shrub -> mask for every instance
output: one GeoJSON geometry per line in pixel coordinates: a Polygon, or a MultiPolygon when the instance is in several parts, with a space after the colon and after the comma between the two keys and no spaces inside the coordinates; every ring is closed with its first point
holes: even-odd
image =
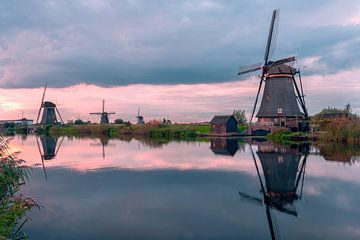
{"type": "Polygon", "coordinates": [[[23,239],[27,237],[21,228],[28,219],[25,214],[34,206],[38,206],[31,197],[24,198],[21,194],[15,197],[15,194],[19,191],[21,184],[22,186],[27,178],[28,168],[23,165],[24,161],[16,158],[17,153],[11,153],[8,147],[9,141],[0,136],[0,239],[23,239]]]}
{"type": "Polygon", "coordinates": [[[85,122],[80,119],[76,119],[74,122],[75,125],[83,125],[87,123],[85,122]]]}
{"type": "Polygon", "coordinates": [[[124,120],[119,118],[120,119],[115,119],[114,122],[116,124],[124,124],[125,123],[124,120]]]}

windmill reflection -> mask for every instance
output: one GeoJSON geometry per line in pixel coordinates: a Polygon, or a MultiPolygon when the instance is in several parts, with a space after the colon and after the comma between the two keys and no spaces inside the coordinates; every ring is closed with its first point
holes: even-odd
{"type": "Polygon", "coordinates": [[[223,155],[234,156],[238,149],[239,148],[238,143],[238,139],[224,138],[211,138],[211,144],[210,148],[214,154],[219,155],[223,155]]]}
{"type": "Polygon", "coordinates": [[[111,146],[115,147],[115,144],[111,144],[109,143],[110,139],[110,138],[106,136],[102,136],[98,138],[95,139],[99,139],[99,143],[91,143],[90,146],[101,146],[102,150],[102,158],[104,159],[106,158],[106,154],[105,147],[107,146],[111,146]]]}
{"type": "Polygon", "coordinates": [[[45,160],[50,160],[55,158],[63,142],[64,138],[65,137],[62,137],[58,145],[58,138],[53,138],[47,135],[39,135],[41,136],[36,136],[36,140],[38,148],[41,158],[43,168],[45,177],[47,180],[47,176],[45,164],[45,160]]]}
{"type": "Polygon", "coordinates": [[[258,162],[254,153],[251,144],[250,146],[252,155],[256,169],[261,189],[262,198],[254,197],[240,191],[239,193],[242,199],[246,199],[256,203],[265,204],[266,210],[266,215],[272,240],[278,238],[278,232],[271,215],[271,209],[275,209],[281,212],[295,216],[297,216],[297,212],[295,208],[294,202],[302,197],[302,190],[304,181],[306,162],[307,156],[309,152],[309,145],[300,145],[284,146],[268,142],[259,142],[255,144],[259,147],[256,153],[259,159],[263,173],[263,178],[261,175],[258,162]],[[300,181],[302,183],[298,194],[298,192],[300,181]]]}

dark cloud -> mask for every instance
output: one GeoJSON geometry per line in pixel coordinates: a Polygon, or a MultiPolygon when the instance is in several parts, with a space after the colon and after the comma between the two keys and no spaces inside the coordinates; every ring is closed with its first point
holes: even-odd
{"type": "Polygon", "coordinates": [[[261,61],[262,57],[272,9],[280,7],[281,11],[280,26],[276,57],[288,56],[295,53],[298,47],[301,59],[317,57],[317,64],[309,67],[308,74],[329,73],[359,67],[359,41],[360,19],[357,14],[360,4],[350,1],[294,1],[287,3],[278,0],[266,4],[262,1],[129,1],[39,1],[3,1],[0,7],[0,28],[2,53],[6,61],[1,59],[2,76],[1,87],[29,87],[42,86],[46,79],[52,86],[61,87],[84,82],[107,86],[137,83],[167,84],[182,83],[217,82],[235,80],[238,66],[261,61]]]}

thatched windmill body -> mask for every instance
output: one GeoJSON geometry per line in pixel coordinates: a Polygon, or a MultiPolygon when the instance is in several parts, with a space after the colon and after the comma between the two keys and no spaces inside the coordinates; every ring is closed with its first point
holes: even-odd
{"type": "Polygon", "coordinates": [[[92,115],[100,115],[100,124],[109,124],[109,115],[114,114],[116,113],[114,112],[105,112],[105,100],[103,100],[102,103],[102,112],[94,112],[89,114],[92,115]]]}
{"type": "Polygon", "coordinates": [[[38,113],[36,122],[37,124],[46,125],[54,125],[60,123],[64,123],[59,111],[58,110],[56,105],[52,102],[48,101],[44,101],[47,88],[47,82],[46,82],[43,93],[40,107],[38,113]],[[40,123],[39,121],[41,113],[42,111],[42,115],[40,123]]]}
{"type": "Polygon", "coordinates": [[[144,124],[145,122],[144,121],[144,117],[140,115],[140,109],[139,107],[138,112],[136,118],[137,120],[137,124],[144,124]]]}
{"type": "Polygon", "coordinates": [[[306,131],[308,127],[308,115],[303,90],[300,71],[287,64],[292,63],[297,59],[293,56],[273,61],[270,59],[275,47],[279,20],[279,10],[274,10],[273,12],[264,58],[264,62],[240,67],[238,74],[239,75],[260,70],[261,72],[258,90],[252,112],[250,121],[251,123],[255,113],[260,92],[261,92],[263,83],[265,83],[261,103],[256,116],[258,119],[258,124],[249,128],[252,134],[256,135],[256,131],[271,131],[271,128],[279,126],[288,128],[294,131],[306,131]]]}

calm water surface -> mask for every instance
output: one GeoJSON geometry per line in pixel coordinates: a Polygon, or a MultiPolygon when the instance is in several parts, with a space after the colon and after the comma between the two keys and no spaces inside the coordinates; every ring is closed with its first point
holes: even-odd
{"type": "Polygon", "coordinates": [[[26,225],[24,230],[31,239],[273,239],[360,239],[360,161],[351,153],[327,146],[321,149],[307,146],[293,146],[289,147],[256,141],[245,143],[235,140],[214,139],[210,142],[177,142],[163,143],[154,141],[129,139],[119,140],[97,139],[55,139],[16,136],[12,143],[14,150],[21,150],[20,157],[26,160],[28,165],[34,165],[34,170],[30,173],[29,182],[23,189],[24,194],[33,196],[43,208],[39,210],[35,209],[30,213],[31,220],[26,225]]]}

